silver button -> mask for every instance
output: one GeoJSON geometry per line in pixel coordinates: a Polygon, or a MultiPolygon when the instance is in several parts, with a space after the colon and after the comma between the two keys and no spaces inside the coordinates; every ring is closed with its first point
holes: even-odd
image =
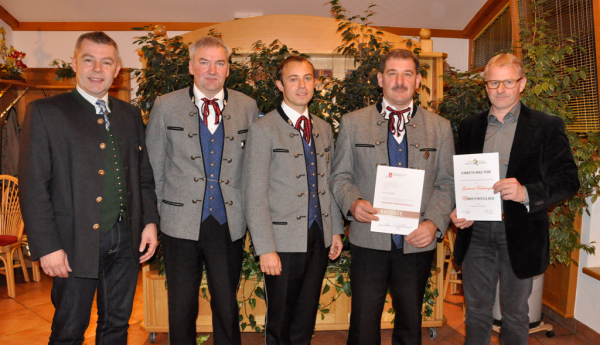
{"type": "Polygon", "coordinates": [[[192,203],[197,203],[197,200],[192,200],[192,203]]]}

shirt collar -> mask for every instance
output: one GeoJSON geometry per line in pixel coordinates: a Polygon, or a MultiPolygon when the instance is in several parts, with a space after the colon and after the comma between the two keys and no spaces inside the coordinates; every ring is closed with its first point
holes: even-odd
{"type": "MultiPolygon", "coordinates": [[[[207,98],[194,83],[193,90],[196,102],[199,108],[203,103],[202,98],[207,98]]],[[[221,111],[224,107],[223,103],[224,97],[224,90],[223,88],[212,98],[208,98],[211,99],[217,98],[218,100],[217,102],[221,111]]]]}
{"type": "MultiPolygon", "coordinates": [[[[505,119],[504,123],[506,123],[506,120],[512,122],[512,119],[514,119],[514,122],[518,122],[521,107],[521,103],[519,100],[511,110],[505,115],[504,119],[505,119]]],[[[496,116],[493,113],[493,108],[490,108],[488,115],[488,122],[494,120],[498,121],[496,116]]]]}
{"type": "Polygon", "coordinates": [[[308,113],[308,106],[307,108],[304,112],[303,114],[298,113],[298,112],[287,105],[284,100],[284,102],[282,102],[281,106],[285,113],[292,122],[294,126],[299,118],[302,116],[307,116],[305,117],[309,118],[308,113]]]}
{"type": "MultiPolygon", "coordinates": [[[[395,110],[399,110],[395,107],[391,105],[390,105],[384,97],[382,100],[382,108],[384,112],[385,110],[385,119],[389,119],[389,113],[390,113],[387,109],[388,106],[395,110]]],[[[414,107],[413,101],[411,100],[409,107],[412,110],[403,114],[406,123],[410,122],[410,115],[413,113],[414,107]]]]}
{"type": "MultiPolygon", "coordinates": [[[[82,97],[92,104],[95,108],[97,113],[100,113],[101,109],[100,108],[96,103],[96,101],[100,98],[97,98],[89,94],[85,91],[77,84],[76,88],[79,93],[80,93],[82,97]]],[[[101,99],[105,101],[106,107],[108,112],[110,113],[111,111],[109,107],[108,97],[108,93],[106,93],[101,99]]]]}

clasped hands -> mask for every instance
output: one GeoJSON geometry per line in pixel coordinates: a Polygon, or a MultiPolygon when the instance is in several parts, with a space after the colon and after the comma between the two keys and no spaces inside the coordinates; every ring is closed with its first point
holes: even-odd
{"type": "MultiPolygon", "coordinates": [[[[418,228],[405,237],[406,241],[413,246],[418,248],[422,248],[426,247],[434,241],[437,227],[431,220],[426,220],[418,224],[418,228]]],[[[368,200],[356,199],[350,207],[350,210],[355,220],[365,223],[369,223],[372,221],[377,221],[380,219],[376,216],[377,211],[368,200]]]]}

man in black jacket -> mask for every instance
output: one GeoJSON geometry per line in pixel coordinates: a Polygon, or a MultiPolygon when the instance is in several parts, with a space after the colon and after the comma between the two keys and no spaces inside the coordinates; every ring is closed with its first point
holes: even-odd
{"type": "Polygon", "coordinates": [[[489,61],[484,72],[487,93],[492,105],[490,110],[467,118],[461,123],[457,148],[457,154],[466,154],[498,152],[500,160],[500,180],[494,184],[494,193],[500,193],[503,201],[503,221],[494,222],[472,221],[456,218],[456,209],[451,215],[451,220],[459,229],[454,253],[456,264],[462,264],[465,300],[467,309],[466,322],[466,344],[489,344],[493,322],[492,309],[495,298],[497,282],[500,276],[501,305],[503,314],[500,338],[502,343],[514,345],[527,344],[529,319],[527,300],[532,291],[533,277],[544,272],[549,263],[549,224],[547,208],[575,194],[579,188],[578,170],[575,164],[563,121],[559,117],[547,115],[529,108],[520,102],[520,93],[524,90],[527,80],[524,73],[522,60],[511,54],[499,54],[489,61]]]}
{"type": "Polygon", "coordinates": [[[157,231],[158,215],[153,174],[145,148],[144,131],[139,109],[129,104],[108,95],[108,90],[120,69],[117,44],[103,32],[94,32],[81,35],[76,43],[72,66],[76,73],[77,87],[72,92],[34,101],[28,105],[20,142],[21,150],[19,159],[20,183],[19,197],[33,259],[39,259],[44,272],[54,278],[51,296],[55,309],[50,344],[81,344],[89,322],[92,304],[97,290],[98,321],[96,335],[96,344],[127,344],[127,332],[137,280],[139,263],[146,261],[153,255],[157,244],[157,231]]]}

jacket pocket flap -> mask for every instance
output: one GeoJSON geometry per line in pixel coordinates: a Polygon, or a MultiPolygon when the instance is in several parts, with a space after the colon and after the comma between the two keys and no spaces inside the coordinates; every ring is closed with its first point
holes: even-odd
{"type": "Polygon", "coordinates": [[[273,152],[285,153],[289,153],[289,150],[285,149],[273,149],[273,152]]]}
{"type": "Polygon", "coordinates": [[[238,133],[239,134],[247,133],[248,131],[248,129],[243,129],[245,130],[239,130],[238,133]]]}
{"type": "Polygon", "coordinates": [[[289,223],[285,222],[272,222],[274,226],[275,225],[286,225],[289,223]]]}
{"type": "Polygon", "coordinates": [[[372,144],[355,144],[355,147],[366,147],[373,148],[376,146],[372,144]]]}
{"type": "Polygon", "coordinates": [[[167,126],[168,131],[169,130],[184,131],[184,128],[180,127],[172,126],[167,126]]]}
{"type": "Polygon", "coordinates": [[[437,149],[435,148],[421,148],[420,151],[427,151],[431,152],[433,151],[437,151],[437,149]]]}

